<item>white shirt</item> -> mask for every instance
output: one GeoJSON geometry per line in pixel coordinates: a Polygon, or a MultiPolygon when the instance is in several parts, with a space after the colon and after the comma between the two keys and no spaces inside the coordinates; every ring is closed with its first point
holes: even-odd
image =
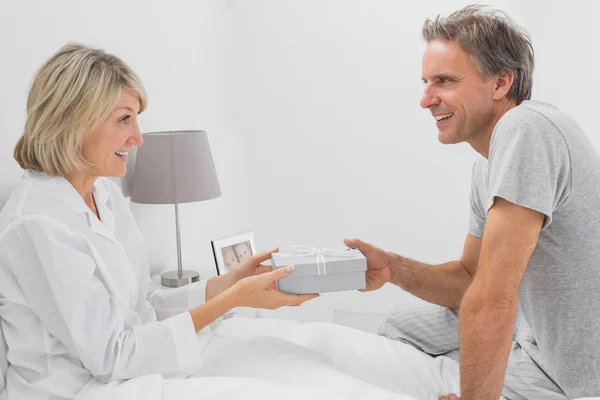
{"type": "Polygon", "coordinates": [[[150,374],[159,374],[170,377],[182,377],[200,367],[201,353],[211,333],[196,334],[190,314],[186,311],[205,302],[206,281],[174,289],[155,291],[151,289],[147,251],[142,236],[130,211],[128,203],[115,183],[105,178],[97,178],[93,192],[99,215],[99,220],[67,180],[38,172],[27,171],[0,214],[0,321],[8,346],[7,399],[72,399],[89,382],[95,378],[103,382],[128,379],[150,374]]]}

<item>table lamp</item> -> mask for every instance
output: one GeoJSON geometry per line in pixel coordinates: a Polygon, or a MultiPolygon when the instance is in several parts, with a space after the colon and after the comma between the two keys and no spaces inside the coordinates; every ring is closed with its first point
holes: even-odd
{"type": "Polygon", "coordinates": [[[215,198],[220,196],[221,192],[206,132],[202,131],[163,131],[143,134],[144,143],[137,151],[135,166],[131,187],[131,202],[143,204],[174,204],[177,251],[177,270],[165,272],[161,276],[161,282],[163,286],[172,287],[179,287],[199,280],[199,274],[195,271],[182,269],[180,226],[178,204],[183,203],[201,201],[215,198]]]}

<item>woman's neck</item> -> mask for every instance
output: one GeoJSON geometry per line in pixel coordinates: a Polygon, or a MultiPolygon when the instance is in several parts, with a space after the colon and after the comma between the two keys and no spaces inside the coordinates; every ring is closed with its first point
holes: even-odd
{"type": "Polygon", "coordinates": [[[97,177],[88,175],[81,173],[76,173],[69,176],[65,177],[71,184],[74,188],[81,196],[88,207],[98,216],[98,214],[93,196],[93,190],[95,181],[97,177]]]}

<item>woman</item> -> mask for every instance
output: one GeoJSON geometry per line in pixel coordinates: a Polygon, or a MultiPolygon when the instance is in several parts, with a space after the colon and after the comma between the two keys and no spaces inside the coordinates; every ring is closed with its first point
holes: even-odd
{"type": "Polygon", "coordinates": [[[291,268],[272,271],[260,263],[270,258],[271,251],[247,258],[231,273],[168,291],[152,292],[149,285],[150,277],[143,239],[119,188],[107,178],[125,175],[128,150],[143,143],[136,116],[147,107],[146,94],[137,76],[118,58],[99,50],[72,44],[62,48],[42,66],[35,77],[28,97],[25,130],[14,151],[15,159],[25,171],[23,178],[0,214],[0,316],[9,351],[10,366],[7,375],[8,397],[22,399],[71,399],[94,377],[105,382],[151,374],[185,376],[200,367],[200,356],[209,334],[197,333],[224,313],[237,306],[273,309],[285,305],[298,305],[316,296],[290,295],[271,290],[273,282],[290,274],[291,268]]]}

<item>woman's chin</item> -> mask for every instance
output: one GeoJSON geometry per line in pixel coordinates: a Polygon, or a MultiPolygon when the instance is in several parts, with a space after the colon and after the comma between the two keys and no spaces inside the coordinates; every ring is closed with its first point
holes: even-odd
{"type": "Polygon", "coordinates": [[[107,177],[111,177],[120,178],[124,177],[127,171],[126,168],[114,168],[112,169],[104,172],[101,176],[107,177]]]}

